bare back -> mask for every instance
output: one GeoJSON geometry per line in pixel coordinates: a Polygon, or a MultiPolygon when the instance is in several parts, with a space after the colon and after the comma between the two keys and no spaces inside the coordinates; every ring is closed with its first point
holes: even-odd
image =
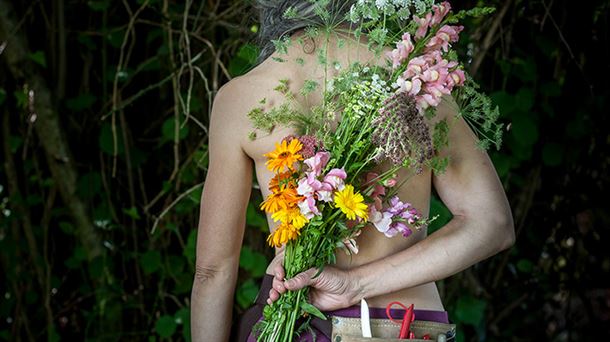
{"type": "MultiPolygon", "coordinates": [[[[285,101],[282,95],[272,89],[278,85],[280,79],[288,79],[290,90],[297,95],[298,104],[304,108],[320,104],[323,87],[319,87],[305,98],[298,94],[305,80],[314,80],[323,86],[325,69],[317,63],[315,53],[307,54],[303,52],[300,45],[295,43],[290,48],[287,56],[282,55],[286,62],[280,63],[269,58],[245,75],[232,80],[233,85],[241,91],[231,93],[240,93],[244,96],[234,100],[244,102],[243,120],[234,133],[239,135],[244,153],[253,160],[257,180],[263,196],[269,195],[267,184],[274,174],[265,167],[266,158],[262,155],[273,150],[277,142],[287,135],[297,133],[290,127],[276,127],[269,133],[258,131],[256,140],[247,139],[247,132],[254,130],[246,115],[249,107],[260,106],[259,101],[265,97],[264,109],[269,109],[285,101]],[[297,58],[302,58],[305,62],[303,66],[293,61],[297,58]]],[[[355,239],[360,249],[357,254],[350,256],[340,249],[336,251],[336,268],[347,269],[369,263],[408,248],[417,242],[425,238],[428,233],[424,230],[415,232],[407,238],[398,235],[390,239],[370,225],[363,229],[361,235],[355,239]]],[[[444,310],[436,285],[433,282],[368,299],[370,307],[385,307],[389,302],[398,300],[406,304],[414,303],[417,309],[444,310]]],[[[398,185],[406,176],[411,175],[410,179],[403,184],[398,193],[401,200],[412,204],[423,216],[428,217],[432,182],[432,175],[430,169],[424,168],[423,174],[413,175],[413,170],[401,169],[398,175],[398,185]]],[[[363,63],[384,65],[384,58],[376,58],[373,53],[367,50],[366,44],[352,41],[342,48],[334,50],[329,48],[329,61],[338,61],[343,68],[356,61],[363,63]]],[[[341,70],[330,68],[326,71],[328,80],[341,70]]],[[[270,231],[274,230],[278,224],[267,214],[270,231]]],[[[387,169],[387,165],[378,165],[377,170],[387,169]]],[[[442,103],[438,111],[444,111],[442,103]]]]}

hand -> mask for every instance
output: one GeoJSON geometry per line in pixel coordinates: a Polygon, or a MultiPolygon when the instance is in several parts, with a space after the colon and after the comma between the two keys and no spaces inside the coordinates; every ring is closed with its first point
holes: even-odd
{"type": "Polygon", "coordinates": [[[330,266],[325,266],[323,271],[315,278],[311,279],[317,272],[318,268],[312,268],[298,274],[290,280],[284,280],[285,273],[281,263],[277,263],[273,268],[274,278],[267,303],[270,304],[278,299],[287,290],[295,291],[310,285],[309,298],[308,302],[323,311],[335,310],[348,307],[359,302],[362,297],[362,291],[358,279],[353,276],[353,273],[330,266]]]}

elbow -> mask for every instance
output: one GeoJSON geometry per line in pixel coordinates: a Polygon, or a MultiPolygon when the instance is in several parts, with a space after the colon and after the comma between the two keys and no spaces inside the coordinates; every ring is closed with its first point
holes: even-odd
{"type": "Polygon", "coordinates": [[[511,213],[500,215],[494,220],[494,225],[497,229],[499,233],[498,235],[499,237],[497,240],[499,244],[498,248],[498,252],[506,250],[510,248],[515,244],[516,240],[516,236],[513,218],[511,213]]]}
{"type": "Polygon", "coordinates": [[[200,286],[208,284],[217,283],[221,283],[226,284],[227,281],[230,281],[236,276],[237,270],[233,270],[232,264],[230,263],[219,264],[201,263],[197,263],[195,268],[194,281],[194,286],[200,286]]]}

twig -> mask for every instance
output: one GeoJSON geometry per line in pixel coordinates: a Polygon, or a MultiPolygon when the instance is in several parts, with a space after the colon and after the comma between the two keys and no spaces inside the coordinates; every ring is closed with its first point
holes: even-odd
{"type": "Polygon", "coordinates": [[[154,234],[158,225],[160,221],[169,211],[172,208],[181,200],[200,187],[203,186],[204,182],[195,185],[180,195],[168,206],[163,210],[155,220],[153,226],[151,230],[151,234],[154,234]]]}
{"type": "Polygon", "coordinates": [[[481,48],[481,50],[474,59],[470,69],[470,74],[475,75],[479,68],[487,52],[491,46],[495,35],[508,9],[512,5],[512,0],[506,0],[503,7],[494,19],[487,32],[483,41],[481,48]]]}
{"type": "MultiPolygon", "coordinates": [[[[117,69],[113,80],[112,113],[111,125],[113,140],[113,154],[112,177],[116,177],[116,168],[118,152],[118,139],[116,129],[116,112],[118,104],[118,80],[126,63],[125,54],[125,49],[129,35],[133,29],[137,17],[148,4],[149,0],[145,0],[143,4],[137,10],[134,15],[130,15],[130,20],[121,45],[118,64],[117,62],[117,69]]],[[[130,12],[130,8],[126,2],[124,2],[127,11],[130,12]]]]}

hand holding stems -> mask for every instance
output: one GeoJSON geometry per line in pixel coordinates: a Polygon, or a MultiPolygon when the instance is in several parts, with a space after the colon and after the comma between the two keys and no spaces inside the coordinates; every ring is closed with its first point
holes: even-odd
{"type": "Polygon", "coordinates": [[[285,275],[284,269],[281,262],[277,262],[272,269],[274,277],[267,304],[270,304],[279,299],[280,295],[285,293],[287,290],[296,291],[307,286],[310,286],[308,302],[322,311],[328,311],[335,310],[351,306],[359,302],[361,298],[361,288],[358,281],[349,270],[343,270],[327,265],[317,277],[311,278],[318,272],[318,268],[311,268],[298,274],[291,279],[284,279],[285,275]]]}

